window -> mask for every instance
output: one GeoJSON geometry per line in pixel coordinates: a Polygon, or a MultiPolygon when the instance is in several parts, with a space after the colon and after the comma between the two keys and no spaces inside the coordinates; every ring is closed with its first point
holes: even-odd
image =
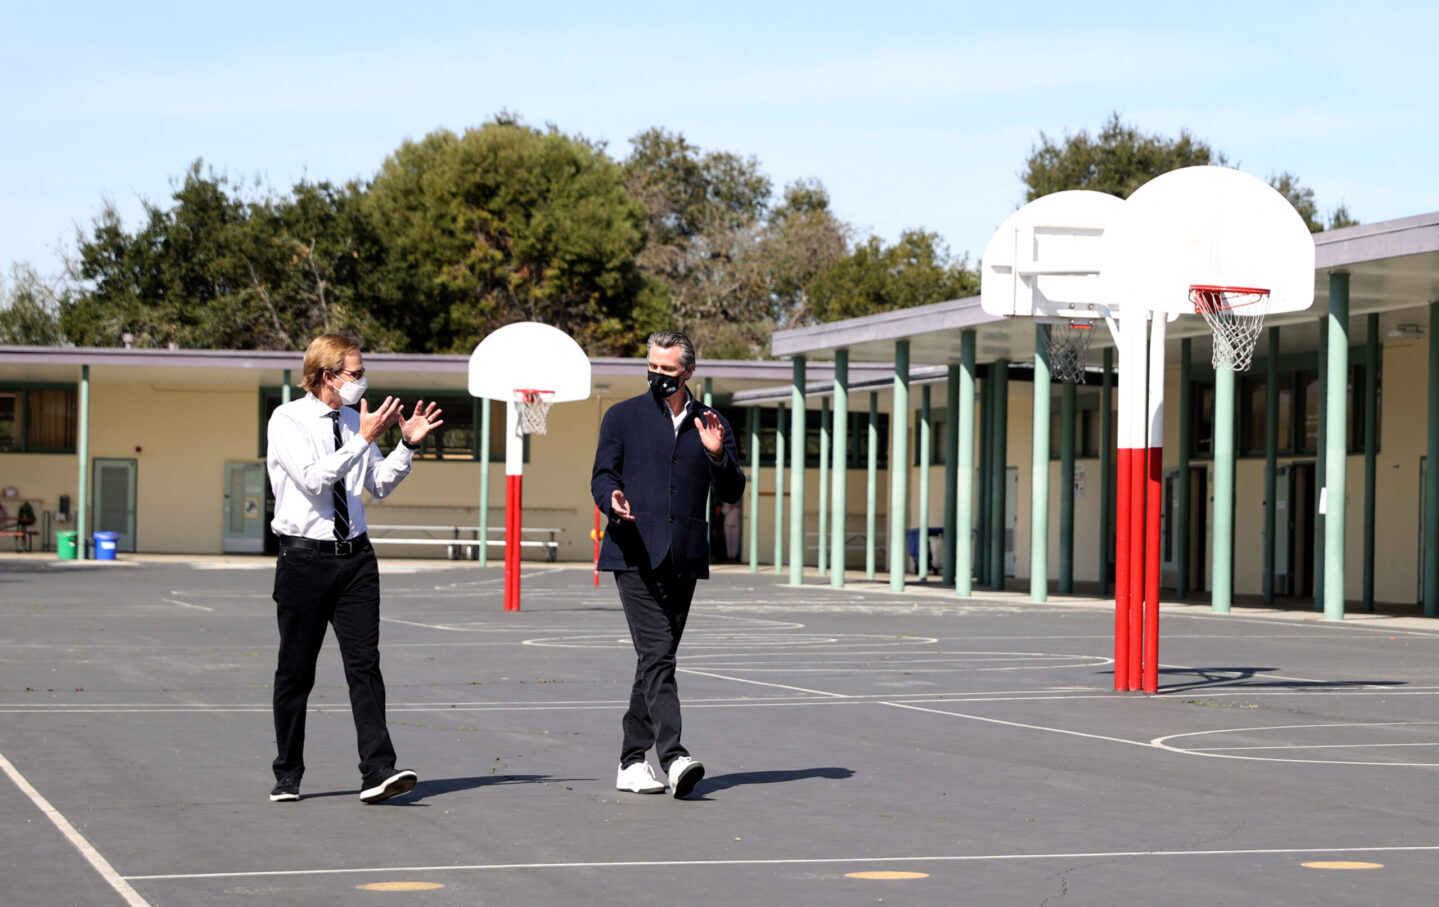
{"type": "Polygon", "coordinates": [[[0,451],[15,452],[70,453],[75,451],[77,431],[77,393],[72,387],[31,386],[0,389],[0,451]]]}
{"type": "MultiPolygon", "coordinates": [[[[851,412],[847,414],[846,441],[847,451],[846,462],[849,469],[867,469],[869,442],[869,417],[867,412],[851,412]]],[[[760,408],[759,444],[761,467],[773,467],[775,463],[777,429],[780,411],[776,408],[760,408]]],[[[736,433],[742,467],[747,467],[750,461],[747,413],[742,409],[727,409],[721,411],[736,433]]],[[[819,431],[820,411],[806,410],[806,468],[818,468],[819,431]]],[[[877,468],[887,469],[889,414],[879,413],[876,424],[878,436],[877,468]]],[[[783,427],[788,445],[791,413],[787,407],[783,413],[783,427]]],[[[790,451],[787,445],[783,467],[788,468],[790,464],[790,451]]],[[[831,413],[831,426],[835,424],[831,413]]]]}

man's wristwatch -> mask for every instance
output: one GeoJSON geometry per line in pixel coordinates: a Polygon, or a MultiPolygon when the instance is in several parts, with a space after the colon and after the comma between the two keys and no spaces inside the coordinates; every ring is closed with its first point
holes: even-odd
{"type": "Polygon", "coordinates": [[[402,437],[401,440],[402,444],[407,448],[411,450],[417,450],[421,448],[421,444],[416,443],[412,443],[402,437]]]}

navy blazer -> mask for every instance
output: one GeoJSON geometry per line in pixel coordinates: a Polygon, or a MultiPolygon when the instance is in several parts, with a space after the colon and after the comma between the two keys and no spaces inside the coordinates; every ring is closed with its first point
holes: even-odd
{"type": "Polygon", "coordinates": [[[633,571],[642,567],[655,568],[669,555],[677,572],[702,579],[709,577],[709,534],[706,498],[712,487],[718,500],[732,504],[741,498],[747,481],[739,465],[736,438],[726,419],[715,410],[725,431],[720,462],[710,460],[693,421],[712,409],[695,400],[676,432],[667,404],[647,392],[610,407],[602,422],[592,475],[591,491],[596,504],[609,518],[602,545],[597,569],[612,571],[633,571]],[[635,521],[615,519],[611,513],[612,491],[623,490],[635,521]]]}

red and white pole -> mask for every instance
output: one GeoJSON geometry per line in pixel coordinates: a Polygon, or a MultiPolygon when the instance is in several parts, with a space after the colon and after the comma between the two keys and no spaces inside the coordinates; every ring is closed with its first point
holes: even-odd
{"type": "Polygon", "coordinates": [[[592,532],[592,538],[594,541],[594,561],[593,584],[597,588],[600,584],[600,578],[599,574],[598,563],[600,556],[603,533],[601,527],[601,511],[596,505],[594,515],[594,528],[592,532]]]}
{"type": "Polygon", "coordinates": [[[1162,504],[1163,449],[1166,313],[1155,312],[1150,328],[1150,340],[1148,352],[1148,412],[1146,488],[1146,547],[1144,567],[1144,590],[1142,677],[1142,689],[1149,694],[1157,692],[1161,554],[1160,535],[1162,504]]]}
{"type": "Polygon", "coordinates": [[[1115,688],[1119,690],[1138,690],[1141,683],[1142,628],[1145,550],[1145,474],[1147,453],[1146,402],[1147,364],[1147,320],[1142,310],[1119,318],[1120,376],[1119,393],[1116,543],[1115,688]]]}
{"type": "Polygon", "coordinates": [[[520,611],[520,554],[521,548],[523,439],[518,429],[518,415],[514,401],[506,401],[506,496],[505,551],[504,611],[520,611]]]}

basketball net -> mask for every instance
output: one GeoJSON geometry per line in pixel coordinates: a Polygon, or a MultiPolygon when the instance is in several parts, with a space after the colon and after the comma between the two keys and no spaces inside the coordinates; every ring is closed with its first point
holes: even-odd
{"type": "Polygon", "coordinates": [[[1093,324],[1088,321],[1053,321],[1047,324],[1048,330],[1041,332],[1049,355],[1049,366],[1052,379],[1085,383],[1087,355],[1093,334],[1093,324]]]}
{"type": "Polygon", "coordinates": [[[518,435],[535,434],[544,435],[547,431],[547,416],[555,395],[553,391],[530,389],[519,389],[514,391],[513,402],[516,412],[516,430],[518,435]]]}
{"type": "Polygon", "coordinates": [[[1196,313],[1202,315],[1213,332],[1212,364],[1215,368],[1224,367],[1236,372],[1245,371],[1250,367],[1254,350],[1269,308],[1270,294],[1268,289],[1204,285],[1191,285],[1189,297],[1196,313]]]}

